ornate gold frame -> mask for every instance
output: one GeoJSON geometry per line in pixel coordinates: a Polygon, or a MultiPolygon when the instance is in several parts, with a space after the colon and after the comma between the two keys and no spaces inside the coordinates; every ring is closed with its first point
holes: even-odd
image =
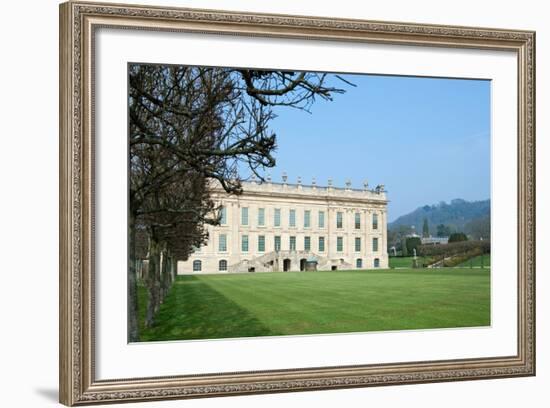
{"type": "Polygon", "coordinates": [[[307,17],[126,5],[69,2],[60,5],[60,402],[70,405],[292,391],[506,377],[535,375],[535,32],[525,31],[307,17]],[[94,289],[93,215],[94,207],[93,152],[94,135],[93,120],[93,65],[94,29],[104,26],[150,30],[176,31],[343,41],[359,41],[406,45],[407,44],[514,51],[517,55],[518,69],[518,303],[518,349],[516,355],[488,358],[371,365],[363,365],[204,375],[104,380],[96,380],[94,374],[94,289]]]}

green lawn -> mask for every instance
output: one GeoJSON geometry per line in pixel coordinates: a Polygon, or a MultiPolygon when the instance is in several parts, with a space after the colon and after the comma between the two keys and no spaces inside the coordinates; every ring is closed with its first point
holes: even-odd
{"type": "MultiPolygon", "coordinates": [[[[142,341],[161,340],[203,339],[261,336],[351,332],[458,327],[486,326],[490,324],[490,269],[446,268],[442,269],[413,269],[357,271],[262,273],[179,276],[156,317],[156,324],[151,328],[141,330],[142,341]]],[[[139,287],[140,318],[142,322],[147,297],[145,288],[139,287]]]]}
{"type": "MultiPolygon", "coordinates": [[[[412,257],[389,257],[389,267],[392,268],[412,268],[413,264],[413,259],[415,259],[411,256],[412,257]]],[[[421,258],[417,258],[420,263],[421,258]]]]}
{"type": "Polygon", "coordinates": [[[477,267],[481,267],[482,263],[482,257],[483,259],[483,266],[486,267],[490,267],[491,262],[491,258],[490,254],[486,254],[486,255],[477,256],[460,264],[458,267],[469,268],[470,266],[477,267]]]}

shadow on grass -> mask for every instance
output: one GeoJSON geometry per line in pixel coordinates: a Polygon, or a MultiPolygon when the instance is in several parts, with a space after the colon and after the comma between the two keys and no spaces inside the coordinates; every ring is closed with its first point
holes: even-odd
{"type": "MultiPolygon", "coordinates": [[[[180,340],[264,336],[272,334],[269,329],[262,325],[260,321],[247,311],[212,288],[198,277],[194,276],[182,276],[177,279],[156,316],[154,325],[146,330],[141,323],[140,341],[157,341],[180,340]]],[[[140,312],[146,309],[147,296],[145,287],[140,287],[140,312]]],[[[144,313],[140,313],[140,320],[143,320],[144,313]]]]}

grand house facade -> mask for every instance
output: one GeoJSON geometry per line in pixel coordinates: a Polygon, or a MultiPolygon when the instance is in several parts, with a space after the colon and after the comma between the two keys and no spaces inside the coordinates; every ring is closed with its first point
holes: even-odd
{"type": "Polygon", "coordinates": [[[178,262],[178,274],[323,270],[342,270],[388,268],[387,241],[387,202],[386,193],[382,185],[370,190],[366,182],[363,189],[352,189],[349,181],[344,188],[333,187],[330,179],[327,187],[313,185],[289,184],[283,176],[284,183],[274,183],[269,180],[261,183],[252,181],[243,183],[243,193],[239,195],[229,195],[219,186],[213,187],[213,199],[221,204],[221,225],[208,227],[209,239],[206,245],[198,249],[185,261],[178,262]]]}

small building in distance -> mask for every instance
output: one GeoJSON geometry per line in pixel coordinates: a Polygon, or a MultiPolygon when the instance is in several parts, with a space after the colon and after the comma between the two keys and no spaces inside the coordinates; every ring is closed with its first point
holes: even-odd
{"type": "Polygon", "coordinates": [[[424,245],[431,245],[448,244],[449,237],[433,237],[429,236],[431,237],[425,237],[421,238],[421,243],[424,245]]]}
{"type": "Polygon", "coordinates": [[[334,187],[329,179],[328,186],[303,185],[300,180],[295,184],[287,183],[287,178],[283,176],[283,182],[244,182],[242,195],[229,195],[218,185],[212,186],[212,198],[222,206],[221,225],[208,227],[209,239],[206,245],[198,249],[185,261],[178,262],[178,274],[328,270],[344,270],[382,268],[388,268],[387,241],[387,202],[385,187],[380,185],[370,190],[366,182],[363,189],[352,189],[349,180],[344,188],[334,187]]]}

